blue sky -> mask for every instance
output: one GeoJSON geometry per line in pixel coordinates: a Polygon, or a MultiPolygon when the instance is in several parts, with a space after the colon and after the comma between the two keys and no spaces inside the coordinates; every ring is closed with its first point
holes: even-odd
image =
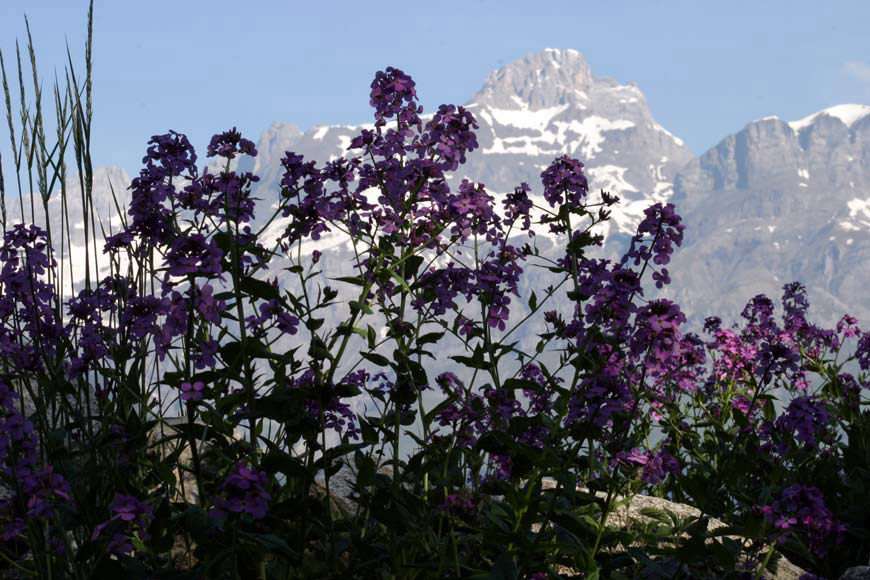
{"type": "MultiPolygon", "coordinates": [[[[478,89],[489,72],[528,53],[548,47],[577,49],[586,57],[594,74],[638,83],[658,121],[699,154],[753,119],[775,114],[789,121],[838,103],[870,103],[870,2],[858,0],[803,1],[698,1],[632,0],[549,2],[478,0],[426,2],[392,1],[303,1],[153,0],[146,2],[95,0],[95,119],[93,152],[97,166],[119,165],[135,173],[149,136],[172,128],[189,134],[197,148],[204,148],[209,135],[235,125],[254,141],[274,120],[287,121],[304,129],[319,124],[369,122],[368,86],[375,71],[392,64],[414,76],[424,109],[430,111],[442,103],[463,103],[478,89]]],[[[87,0],[0,0],[0,46],[8,66],[14,62],[14,42],[25,38],[23,14],[28,13],[43,79],[63,70],[66,37],[77,61],[83,58],[87,0]]],[[[8,138],[4,123],[0,127],[0,146],[8,176],[8,138]]]]}

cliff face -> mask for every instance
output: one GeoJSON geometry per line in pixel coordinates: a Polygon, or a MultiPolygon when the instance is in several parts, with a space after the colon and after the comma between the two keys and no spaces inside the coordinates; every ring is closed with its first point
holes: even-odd
{"type": "Polygon", "coordinates": [[[674,258],[675,285],[670,292],[697,319],[719,312],[736,312],[751,296],[763,292],[778,298],[783,283],[801,280],[808,288],[813,311],[830,324],[846,311],[864,321],[870,320],[870,313],[863,292],[870,280],[870,106],[844,105],[821,111],[802,120],[789,123],[773,118],[754,121],[690,163],[676,176],[674,201],[687,222],[686,244],[674,258]]]}

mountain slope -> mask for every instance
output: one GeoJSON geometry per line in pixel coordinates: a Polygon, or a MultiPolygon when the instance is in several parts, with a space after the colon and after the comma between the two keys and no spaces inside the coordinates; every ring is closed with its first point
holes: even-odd
{"type": "MultiPolygon", "coordinates": [[[[615,232],[632,233],[650,199],[664,200],[671,195],[674,175],[693,157],[683,142],[669,133],[655,121],[640,90],[635,86],[592,75],[586,61],[577,51],[548,49],[528,56],[494,71],[483,86],[465,105],[474,115],[480,127],[477,133],[480,148],[470,154],[467,162],[454,177],[455,182],[465,177],[484,183],[490,192],[507,193],[522,182],[528,182],[534,192],[540,192],[540,173],[555,157],[567,153],[585,162],[591,192],[603,188],[622,197],[623,201],[614,213],[615,232]]],[[[256,166],[262,172],[257,194],[264,199],[274,200],[280,178],[280,156],[273,151],[292,150],[320,163],[347,154],[350,141],[364,126],[319,126],[300,134],[284,130],[283,134],[274,125],[260,136],[256,166]]],[[[421,95],[426,111],[436,109],[421,95]]]]}
{"type": "Polygon", "coordinates": [[[671,294],[699,319],[718,312],[737,312],[751,296],[763,292],[778,298],[783,284],[798,279],[808,287],[810,300],[821,320],[832,322],[845,311],[865,321],[870,320],[870,308],[863,293],[870,279],[870,128],[870,107],[862,105],[839,105],[789,123],[773,117],[755,121],[688,164],[676,177],[674,201],[688,224],[686,244],[674,259],[675,284],[671,294]]]}

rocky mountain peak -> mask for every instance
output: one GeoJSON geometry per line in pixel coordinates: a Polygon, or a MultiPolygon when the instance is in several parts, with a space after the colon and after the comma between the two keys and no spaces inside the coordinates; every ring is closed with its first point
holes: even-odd
{"type": "Polygon", "coordinates": [[[530,54],[498,69],[489,75],[480,91],[473,97],[472,101],[479,104],[506,109],[518,109],[518,101],[523,103],[533,110],[554,107],[571,103],[582,103],[589,100],[588,92],[594,80],[587,62],[578,51],[571,49],[555,49],[549,48],[539,52],[530,54]]]}
{"type": "Polygon", "coordinates": [[[848,128],[851,129],[860,121],[870,116],[870,105],[856,104],[842,104],[827,108],[807,116],[799,120],[787,123],[797,134],[813,126],[820,122],[829,122],[834,119],[838,120],[848,128]]]}

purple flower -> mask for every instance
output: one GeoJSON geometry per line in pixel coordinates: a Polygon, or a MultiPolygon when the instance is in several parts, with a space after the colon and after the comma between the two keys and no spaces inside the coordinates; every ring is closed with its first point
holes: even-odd
{"type": "Polygon", "coordinates": [[[253,142],[242,137],[234,126],[232,129],[223,133],[214,135],[211,139],[208,148],[207,157],[221,156],[229,160],[234,158],[238,153],[254,156],[258,154],[253,142]]]}
{"type": "Polygon", "coordinates": [[[148,168],[159,169],[156,173],[160,178],[178,176],[185,171],[195,174],[197,157],[187,137],[175,131],[170,131],[166,134],[152,136],[150,140],[146,155],[142,161],[148,168]]]}
{"type": "Polygon", "coordinates": [[[181,399],[187,401],[199,401],[203,399],[203,393],[205,386],[204,382],[200,381],[196,381],[192,383],[188,382],[181,383],[181,399]]]}
{"type": "Polygon", "coordinates": [[[212,368],[216,366],[216,361],[215,356],[219,349],[219,343],[213,339],[208,339],[199,343],[199,347],[195,356],[195,369],[200,370],[206,368],[212,368]]]}
{"type": "Polygon", "coordinates": [[[678,462],[673,456],[666,452],[662,451],[657,452],[649,451],[642,451],[636,448],[629,452],[619,452],[617,455],[617,461],[626,464],[631,464],[642,466],[641,475],[641,479],[644,483],[653,484],[658,484],[664,479],[667,473],[678,474],[681,470],[678,462]]]}
{"type": "Polygon", "coordinates": [[[413,103],[417,100],[414,81],[401,70],[388,66],[385,71],[378,71],[371,84],[370,103],[375,110],[376,126],[383,126],[386,119],[398,116],[400,122],[406,126],[420,123],[417,113],[422,112],[422,108],[418,109],[413,103]]]}
{"type": "Polygon", "coordinates": [[[818,488],[812,486],[794,485],[783,490],[781,497],[770,505],[757,506],[757,510],[763,514],[767,522],[775,528],[770,537],[777,542],[783,542],[794,536],[806,542],[809,549],[820,558],[825,556],[832,541],[840,542],[846,529],[844,524],[834,519],[829,509],[825,506],[823,494],[818,488]]]}
{"type": "Polygon", "coordinates": [[[679,361],[682,343],[682,336],[679,329],[680,325],[686,322],[686,316],[680,311],[679,306],[665,299],[659,299],[651,302],[637,310],[636,318],[636,327],[631,343],[631,351],[634,356],[642,356],[645,365],[652,375],[662,375],[668,371],[673,361],[679,361]]]}
{"type": "MultiPolygon", "coordinates": [[[[646,263],[651,259],[655,265],[663,266],[668,264],[675,247],[682,244],[685,227],[681,222],[681,217],[676,213],[674,204],[666,204],[656,203],[644,210],[645,216],[638,227],[636,235],[632,238],[629,250],[622,259],[623,265],[634,259],[634,265],[646,263]],[[646,239],[649,234],[651,240],[646,239]]],[[[656,280],[663,284],[667,275],[665,270],[656,280]]]]}
{"type": "Polygon", "coordinates": [[[55,506],[59,503],[70,504],[73,500],[71,495],[72,491],[70,485],[61,474],[55,473],[51,465],[39,471],[30,473],[24,477],[22,481],[24,492],[28,497],[27,502],[27,516],[34,518],[53,518],[55,514],[55,506]]]}
{"type": "Polygon", "coordinates": [[[230,513],[248,514],[255,519],[263,519],[268,512],[268,506],[271,496],[266,490],[268,479],[266,473],[251,467],[244,461],[239,461],[220,487],[220,493],[215,499],[213,507],[208,516],[219,521],[226,519],[230,513]]]}
{"type": "Polygon", "coordinates": [[[463,179],[456,194],[452,194],[449,198],[449,219],[455,223],[451,233],[459,236],[464,242],[474,232],[485,234],[489,223],[495,215],[493,209],[493,199],[485,190],[483,184],[476,184],[463,179]]]}
{"type": "Polygon", "coordinates": [[[144,542],[150,538],[148,529],[153,519],[153,508],[147,504],[130,495],[116,493],[111,508],[113,514],[110,519],[97,525],[91,537],[92,541],[98,539],[108,527],[112,533],[107,544],[107,550],[111,553],[117,555],[130,554],[135,550],[130,539],[134,535],[144,542]]]}
{"type": "Polygon", "coordinates": [[[870,332],[864,332],[859,339],[856,349],[855,356],[862,371],[870,370],[870,332]]]}
{"type": "Polygon", "coordinates": [[[358,439],[360,432],[356,422],[356,415],[348,404],[342,401],[342,393],[347,391],[343,385],[361,388],[369,376],[363,372],[350,374],[338,385],[317,383],[314,371],[309,368],[298,377],[292,379],[291,388],[303,389],[309,395],[304,402],[306,410],[311,417],[323,417],[323,428],[335,430],[340,436],[345,434],[352,439],[358,439]]]}
{"type": "Polygon", "coordinates": [[[532,238],[535,234],[531,227],[530,211],[534,205],[528,195],[530,188],[526,182],[515,188],[514,192],[508,194],[502,202],[505,209],[506,220],[509,226],[513,226],[518,220],[521,220],[521,231],[527,231],[532,238]]]}
{"type": "Polygon", "coordinates": [[[474,131],[478,126],[472,114],[463,107],[457,107],[453,105],[441,105],[431,121],[426,124],[426,131],[420,140],[418,147],[418,153],[422,156],[426,155],[439,160],[440,167],[447,171],[455,171],[460,164],[464,164],[466,160],[466,153],[478,148],[478,144],[474,131]]]}
{"type": "Polygon", "coordinates": [[[468,497],[462,495],[448,494],[443,502],[436,507],[437,510],[459,516],[469,515],[476,507],[475,503],[468,497]]]}
{"type": "Polygon", "coordinates": [[[801,396],[792,400],[783,414],[775,420],[774,426],[779,432],[784,434],[795,435],[797,440],[803,444],[805,449],[816,450],[819,444],[819,439],[829,439],[828,429],[831,417],[824,401],[817,397],[807,396],[801,396]]]}
{"type": "Polygon", "coordinates": [[[210,275],[217,276],[222,273],[222,266],[223,252],[218,246],[216,240],[207,240],[203,234],[195,233],[188,236],[175,238],[172,242],[166,256],[167,268],[167,274],[173,276],[185,276],[191,274],[210,275]]]}
{"type": "Polygon", "coordinates": [[[554,160],[550,165],[541,175],[542,182],[544,189],[544,197],[553,207],[566,204],[573,208],[579,207],[588,193],[588,183],[583,171],[583,164],[577,160],[572,159],[565,155],[554,160]]]}
{"type": "Polygon", "coordinates": [[[223,300],[217,301],[214,296],[214,289],[209,283],[200,288],[199,299],[197,302],[197,309],[204,320],[217,324],[221,322],[221,314],[226,308],[226,304],[223,300]]]}

